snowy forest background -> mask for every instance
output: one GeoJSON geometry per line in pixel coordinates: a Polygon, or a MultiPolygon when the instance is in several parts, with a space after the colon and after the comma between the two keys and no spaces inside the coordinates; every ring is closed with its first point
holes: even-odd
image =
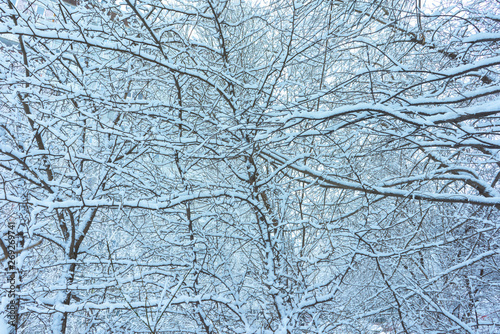
{"type": "Polygon", "coordinates": [[[261,1],[225,0],[17,0],[0,0],[0,236],[2,252],[1,312],[6,323],[8,298],[8,223],[15,223],[16,328],[0,323],[5,333],[264,333],[500,333],[500,192],[500,2],[496,0],[446,0],[423,3],[419,0],[277,0],[261,1]]]}

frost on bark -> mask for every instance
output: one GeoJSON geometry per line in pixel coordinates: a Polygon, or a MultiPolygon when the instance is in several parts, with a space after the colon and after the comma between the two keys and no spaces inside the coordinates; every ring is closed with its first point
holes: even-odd
{"type": "MultiPolygon", "coordinates": [[[[8,259],[8,221],[17,223],[18,333],[478,333],[498,333],[499,269],[498,229],[500,200],[499,112],[500,12],[495,1],[447,1],[430,9],[419,1],[267,1],[262,3],[214,0],[194,1],[8,1],[0,3],[0,185],[2,267],[8,259]]],[[[2,290],[2,316],[7,314],[8,295],[2,290]]]]}

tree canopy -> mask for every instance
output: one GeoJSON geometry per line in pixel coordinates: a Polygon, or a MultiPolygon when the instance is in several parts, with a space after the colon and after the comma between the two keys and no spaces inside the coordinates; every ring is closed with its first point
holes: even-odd
{"type": "Polygon", "coordinates": [[[5,287],[15,278],[15,291],[2,290],[1,312],[10,333],[239,333],[497,333],[500,329],[499,215],[500,203],[500,11],[497,0],[449,0],[425,5],[421,1],[291,0],[248,1],[240,0],[132,0],[117,1],[5,0],[0,3],[0,240],[5,287]],[[15,309],[13,327],[7,325],[9,310],[15,309]]]}

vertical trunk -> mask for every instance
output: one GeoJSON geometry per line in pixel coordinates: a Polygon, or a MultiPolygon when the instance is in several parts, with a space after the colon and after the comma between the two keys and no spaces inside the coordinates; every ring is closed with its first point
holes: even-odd
{"type": "MultiPolygon", "coordinates": [[[[65,334],[67,329],[69,314],[68,312],[63,310],[62,312],[57,312],[53,315],[52,324],[52,334],[65,334]]],[[[69,306],[72,295],[71,290],[67,289],[65,291],[61,291],[57,296],[55,305],[60,305],[63,307],[69,306]]],[[[66,277],[61,278],[61,282],[65,282],[66,286],[72,284],[74,279],[76,264],[73,263],[67,266],[67,272],[66,277]]],[[[71,260],[76,260],[76,256],[72,256],[71,260]]]]}

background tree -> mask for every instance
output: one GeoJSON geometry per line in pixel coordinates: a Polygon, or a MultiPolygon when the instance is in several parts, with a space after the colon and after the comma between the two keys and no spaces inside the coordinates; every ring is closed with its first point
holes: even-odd
{"type": "Polygon", "coordinates": [[[497,137],[499,96],[498,11],[494,1],[475,3],[448,2],[431,10],[407,1],[270,1],[259,5],[237,1],[87,1],[74,6],[64,2],[30,2],[30,8],[47,8],[53,15],[38,16],[8,1],[1,6],[0,33],[17,41],[1,49],[2,94],[0,160],[2,171],[2,220],[16,220],[18,232],[19,310],[18,332],[89,333],[171,332],[240,333],[364,333],[370,331],[404,333],[493,333],[498,331],[498,182],[500,175],[497,137]]]}

